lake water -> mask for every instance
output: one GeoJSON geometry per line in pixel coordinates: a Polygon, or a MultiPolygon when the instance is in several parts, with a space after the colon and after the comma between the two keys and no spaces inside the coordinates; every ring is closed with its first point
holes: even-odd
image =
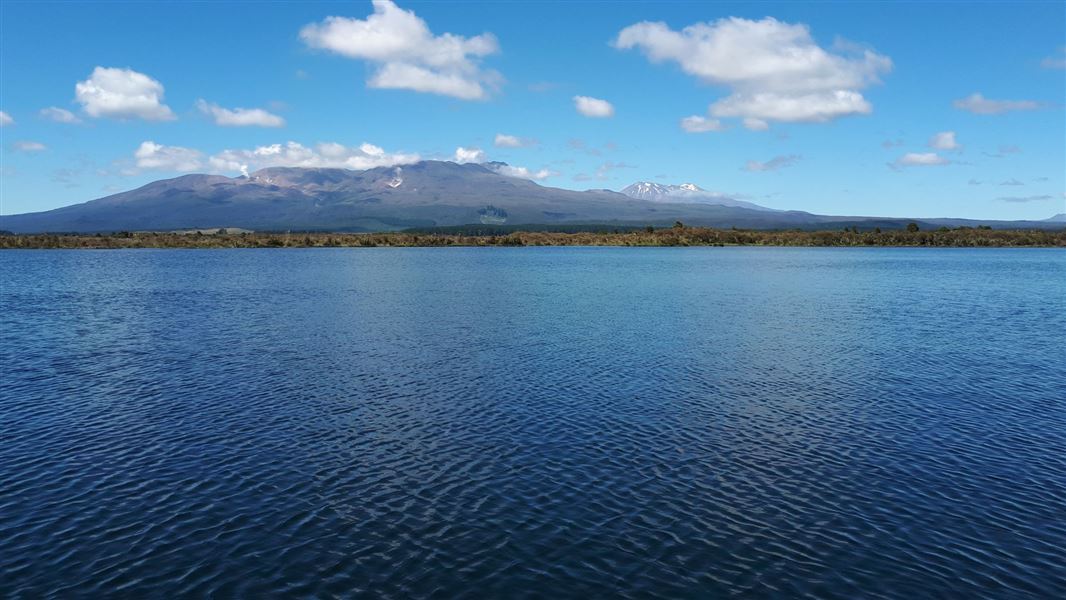
{"type": "Polygon", "coordinates": [[[0,595],[173,597],[177,595],[455,597],[944,597],[1064,597],[1066,585],[1066,251],[1049,249],[475,248],[250,250],[0,251],[0,595]]]}

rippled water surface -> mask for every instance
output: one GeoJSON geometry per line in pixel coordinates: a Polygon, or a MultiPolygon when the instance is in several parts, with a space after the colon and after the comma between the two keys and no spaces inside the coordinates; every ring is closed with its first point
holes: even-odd
{"type": "Polygon", "coordinates": [[[233,595],[440,597],[708,597],[732,595],[787,597],[1064,597],[1066,590],[1066,253],[1062,250],[493,248],[445,249],[6,251],[0,254],[0,594],[27,597],[233,595]]]}

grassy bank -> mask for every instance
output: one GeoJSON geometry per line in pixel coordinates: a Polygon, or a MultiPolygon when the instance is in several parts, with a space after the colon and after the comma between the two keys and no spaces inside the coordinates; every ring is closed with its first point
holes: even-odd
{"type": "Polygon", "coordinates": [[[361,234],[343,233],[184,233],[147,232],[88,235],[84,234],[0,235],[0,248],[260,248],[283,247],[431,247],[454,246],[724,246],[728,245],[846,247],[869,246],[934,247],[1066,247],[1066,230],[997,230],[964,228],[929,231],[769,231],[725,230],[691,227],[611,232],[513,232],[505,234],[476,235],[402,232],[361,234]]]}

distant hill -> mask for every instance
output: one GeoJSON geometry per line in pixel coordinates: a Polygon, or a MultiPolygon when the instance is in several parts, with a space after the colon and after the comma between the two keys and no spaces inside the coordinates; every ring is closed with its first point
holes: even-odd
{"type": "Polygon", "coordinates": [[[1059,213],[1045,220],[1049,222],[1060,223],[1066,223],[1066,213],[1059,213]]]}
{"type": "MultiPolygon", "coordinates": [[[[799,211],[775,211],[684,185],[640,197],[606,190],[577,191],[541,186],[527,179],[507,176],[499,163],[463,164],[441,161],[424,161],[404,166],[376,168],[362,171],[319,168],[267,168],[242,177],[196,174],[153,182],[137,189],[45,212],[0,216],[0,229],[17,233],[203,230],[222,227],[266,231],[302,230],[335,231],[384,231],[474,224],[541,227],[581,224],[620,226],[668,226],[677,221],[700,226],[752,229],[820,229],[849,227],[895,229],[904,227],[912,219],[822,216],[799,211]]],[[[1052,222],[992,222],[949,219],[918,220],[925,227],[987,224],[996,227],[1056,227],[1052,222]]]]}

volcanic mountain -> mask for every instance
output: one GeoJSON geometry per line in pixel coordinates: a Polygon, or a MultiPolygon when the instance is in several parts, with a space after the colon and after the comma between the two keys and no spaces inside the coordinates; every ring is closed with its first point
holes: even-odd
{"type": "Polygon", "coordinates": [[[736,199],[724,194],[705,190],[692,183],[685,183],[677,185],[640,181],[621,189],[621,193],[634,198],[656,202],[677,203],[697,203],[721,206],[739,207],[754,210],[769,211],[774,210],[749,202],[736,199]]]}
{"type": "MultiPolygon", "coordinates": [[[[0,216],[0,230],[21,233],[52,232],[97,232],[200,229],[223,227],[262,230],[378,231],[474,224],[521,226],[588,224],[616,226],[669,226],[678,220],[691,225],[764,229],[802,228],[815,229],[848,226],[894,228],[905,226],[909,219],[821,216],[799,211],[776,211],[686,185],[653,190],[647,182],[626,188],[625,193],[602,190],[576,191],[542,186],[527,179],[509,176],[502,163],[462,164],[440,161],[423,161],[412,164],[359,171],[333,168],[274,167],[238,177],[192,174],[150,183],[137,189],[45,212],[0,216]]],[[[1018,227],[1055,227],[1053,222],[982,222],[955,220],[919,220],[923,227],[938,224],[987,224],[1018,227]]]]}

